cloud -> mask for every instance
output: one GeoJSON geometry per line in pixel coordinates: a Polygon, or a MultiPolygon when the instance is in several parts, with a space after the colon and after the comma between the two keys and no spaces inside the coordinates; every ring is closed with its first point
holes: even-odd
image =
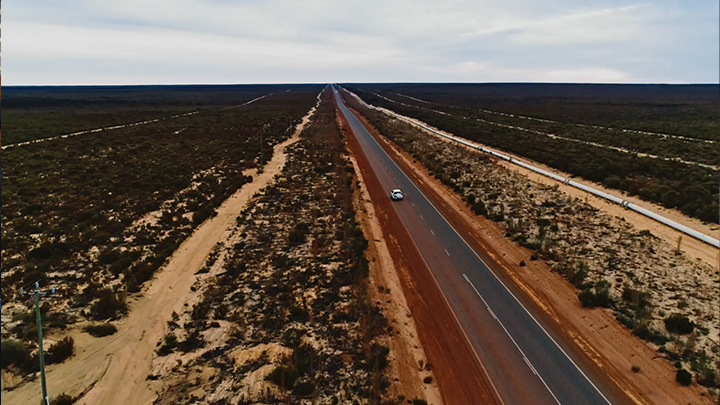
{"type": "Polygon", "coordinates": [[[329,0],[251,0],[239,2],[227,0],[128,0],[122,1],[98,0],[38,0],[7,3],[5,12],[5,64],[6,84],[199,83],[301,82],[310,81],[650,81],[717,82],[718,7],[715,1],[700,0],[686,4],[668,2],[619,4],[620,0],[555,0],[550,2],[473,0],[415,0],[340,2],[329,0]]]}
{"type": "Polygon", "coordinates": [[[631,81],[629,75],[625,72],[608,68],[591,68],[585,68],[570,70],[557,70],[545,72],[540,76],[538,81],[549,82],[568,82],[611,83],[631,81]]]}

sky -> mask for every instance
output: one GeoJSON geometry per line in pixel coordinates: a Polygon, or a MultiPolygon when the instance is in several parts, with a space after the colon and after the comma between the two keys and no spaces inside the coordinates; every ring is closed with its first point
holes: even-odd
{"type": "Polygon", "coordinates": [[[356,1],[320,0],[121,0],[26,0],[6,2],[3,12],[3,85],[170,84],[404,82],[578,82],[601,83],[719,83],[719,2],[715,0],[657,0],[650,2],[607,0],[371,0],[356,1]]]}

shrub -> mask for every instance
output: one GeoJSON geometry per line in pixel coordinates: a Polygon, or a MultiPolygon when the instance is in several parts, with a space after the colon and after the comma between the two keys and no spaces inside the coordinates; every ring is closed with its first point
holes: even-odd
{"type": "Polygon", "coordinates": [[[56,397],[51,400],[50,403],[52,405],[71,405],[75,403],[77,399],[73,397],[64,393],[62,393],[56,397]]]}
{"type": "Polygon", "coordinates": [[[603,280],[596,283],[593,287],[587,288],[577,295],[583,307],[589,308],[593,308],[598,306],[607,308],[611,305],[612,301],[609,295],[609,286],[607,282],[603,280]]]}
{"type": "Polygon", "coordinates": [[[178,343],[178,347],[181,351],[186,353],[197,349],[205,346],[206,342],[197,329],[195,329],[190,333],[189,333],[186,339],[178,343]]]}
{"type": "Polygon", "coordinates": [[[660,332],[648,327],[645,323],[638,323],[633,330],[633,335],[637,336],[644,340],[648,341],[661,346],[668,342],[669,338],[665,335],[660,332]]]}
{"type": "Polygon", "coordinates": [[[388,364],[387,356],[389,353],[389,348],[385,346],[374,343],[371,348],[371,354],[367,361],[367,366],[369,370],[380,371],[384,369],[388,364]]]}
{"type": "Polygon", "coordinates": [[[45,355],[45,361],[47,364],[60,363],[70,357],[74,354],[74,339],[69,336],[54,344],[50,347],[45,355]]]}
{"type": "Polygon", "coordinates": [[[24,342],[14,339],[10,339],[1,341],[0,359],[2,370],[12,365],[19,365],[26,361],[29,357],[29,351],[24,342]]]}
{"type": "Polygon", "coordinates": [[[158,356],[165,356],[171,353],[177,346],[178,341],[176,336],[172,333],[167,333],[163,339],[163,345],[157,350],[158,356]]]}
{"type": "Polygon", "coordinates": [[[530,260],[534,261],[538,260],[538,254],[537,252],[533,252],[533,254],[531,256],[530,260]]]}
{"type": "Polygon", "coordinates": [[[643,292],[630,288],[625,288],[622,294],[622,299],[630,304],[634,308],[638,310],[644,309],[648,306],[649,302],[647,293],[643,292]]]}
{"type": "Polygon", "coordinates": [[[636,365],[633,365],[631,368],[632,372],[637,373],[640,371],[640,367],[636,365]]]}
{"type": "Polygon", "coordinates": [[[106,336],[111,335],[117,332],[117,328],[113,325],[109,323],[103,323],[101,324],[89,325],[84,328],[84,331],[91,335],[95,337],[102,337],[106,336]]]}
{"type": "Polygon", "coordinates": [[[429,384],[432,383],[433,379],[432,376],[426,376],[423,380],[423,381],[425,384],[429,384]]]}
{"type": "Polygon", "coordinates": [[[682,385],[687,386],[691,385],[692,381],[692,374],[686,370],[681,368],[677,371],[676,376],[676,381],[682,385]]]}
{"type": "Polygon", "coordinates": [[[467,197],[467,203],[471,206],[475,205],[476,203],[476,196],[473,194],[469,194],[467,197]]]}
{"type": "Polygon", "coordinates": [[[696,378],[697,382],[701,385],[712,388],[718,387],[718,374],[716,370],[712,368],[709,368],[697,374],[696,378]]]}
{"type": "Polygon", "coordinates": [[[295,386],[293,390],[293,394],[300,396],[306,397],[312,395],[315,390],[316,384],[311,381],[301,381],[303,382],[298,382],[295,386]]]}
{"type": "Polygon", "coordinates": [[[665,328],[671,333],[684,334],[688,334],[692,332],[695,328],[695,324],[689,320],[686,316],[676,313],[674,313],[664,320],[665,328]]]}
{"type": "Polygon", "coordinates": [[[482,201],[478,201],[477,203],[473,204],[471,208],[473,212],[477,215],[487,216],[488,211],[485,205],[482,201]]]}
{"type": "Polygon", "coordinates": [[[279,365],[269,373],[266,379],[270,381],[279,387],[289,390],[292,389],[299,375],[297,369],[293,366],[283,365],[279,365]]]}
{"type": "Polygon", "coordinates": [[[526,266],[526,264],[524,260],[521,260],[519,264],[520,267],[522,267],[526,266]]]}
{"type": "Polygon", "coordinates": [[[414,398],[412,401],[412,405],[427,405],[427,402],[424,400],[418,398],[414,398]]]}
{"type": "Polygon", "coordinates": [[[583,284],[587,275],[587,271],[583,261],[581,261],[577,270],[573,272],[572,276],[570,278],[570,282],[580,289],[583,284]]]}
{"type": "Polygon", "coordinates": [[[101,289],[97,293],[100,297],[97,302],[92,305],[90,309],[93,318],[97,320],[102,320],[114,317],[119,313],[123,314],[127,313],[128,308],[123,296],[108,289],[101,289]]]}

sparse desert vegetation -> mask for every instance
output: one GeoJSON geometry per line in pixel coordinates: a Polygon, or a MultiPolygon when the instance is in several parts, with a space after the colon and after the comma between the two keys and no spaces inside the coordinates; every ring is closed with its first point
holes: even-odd
{"type": "MultiPolygon", "coordinates": [[[[203,114],[35,144],[3,150],[2,227],[2,339],[19,339],[33,352],[37,333],[31,299],[16,296],[19,288],[40,279],[43,286],[55,285],[59,293],[51,300],[42,300],[43,327],[60,335],[67,326],[77,322],[115,320],[128,312],[127,295],[138,293],[143,285],[197,226],[214,214],[215,208],[252,178],[243,173],[270,159],[273,146],[289,136],[289,132],[314,103],[321,86],[301,86],[298,90],[278,94],[245,106],[222,109],[213,101],[211,109],[203,114]]],[[[233,102],[256,94],[257,89],[225,97],[225,102],[233,102]]],[[[112,324],[98,328],[90,326],[87,331],[95,336],[109,334],[112,324]]],[[[21,366],[28,372],[37,366],[36,356],[21,366]]],[[[130,99],[144,97],[141,91],[130,95],[130,99]]]]}
{"type": "Polygon", "coordinates": [[[503,85],[445,87],[422,86],[416,87],[364,85],[352,86],[365,101],[423,121],[467,139],[523,156],[557,169],[670,208],[676,208],[686,214],[706,222],[719,223],[718,160],[720,156],[717,145],[717,86],[700,86],[660,91],[650,86],[644,89],[633,88],[641,95],[632,95],[622,86],[609,86],[583,95],[583,85],[558,86],[544,94],[536,90],[539,85],[503,85]],[[681,135],[692,139],[680,139],[649,134],[605,129],[610,126],[681,135]],[[650,157],[641,154],[652,154],[671,159],[677,158],[716,167],[706,167],[650,157]],[[441,104],[427,104],[395,93],[404,91],[412,96],[435,101],[441,104]],[[485,109],[510,113],[502,115],[489,113],[485,109]],[[568,139],[546,136],[532,131],[564,137],[568,139]],[[625,149],[628,153],[606,147],[625,149]],[[599,144],[592,145],[567,139],[599,144]],[[542,119],[532,121],[527,116],[542,119]],[[546,122],[555,118],[560,122],[546,122]]]}
{"type": "Polygon", "coordinates": [[[432,136],[403,122],[389,119],[382,113],[363,107],[347,96],[350,105],[357,109],[385,136],[409,153],[429,170],[430,174],[461,196],[477,215],[485,216],[505,229],[506,237],[527,248],[529,260],[542,259],[555,271],[577,287],[579,300],[584,307],[602,307],[612,311],[616,319],[667,359],[691,370],[700,384],[713,388],[720,384],[718,334],[720,285],[715,268],[703,262],[691,260],[674,247],[645,231],[639,232],[620,218],[611,216],[599,211],[581,200],[570,198],[554,187],[535,183],[497,163],[489,157],[432,136]]]}
{"type": "Polygon", "coordinates": [[[368,263],[364,255],[367,242],[356,222],[352,201],[355,177],[345,169],[349,164],[341,133],[337,127],[331,95],[327,90],[310,125],[302,132],[300,141],[289,147],[287,161],[282,173],[237,216],[237,224],[226,245],[218,249],[207,272],[199,274],[193,290],[200,294],[199,301],[174,317],[164,338],[159,342],[151,378],[163,382],[158,404],[203,402],[212,404],[299,403],[305,398],[322,403],[379,403],[391,382],[384,375],[389,351],[380,338],[389,328],[381,310],[368,300],[368,263]]]}

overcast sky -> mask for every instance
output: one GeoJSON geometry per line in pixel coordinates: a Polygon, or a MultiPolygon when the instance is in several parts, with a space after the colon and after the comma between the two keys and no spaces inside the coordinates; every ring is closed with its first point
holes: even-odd
{"type": "Polygon", "coordinates": [[[23,0],[6,2],[3,12],[3,85],[36,84],[128,84],[358,82],[618,82],[719,83],[719,8],[717,0],[690,0],[641,2],[610,0],[356,0],[352,1],[320,0],[287,1],[270,0],[23,0]]]}

